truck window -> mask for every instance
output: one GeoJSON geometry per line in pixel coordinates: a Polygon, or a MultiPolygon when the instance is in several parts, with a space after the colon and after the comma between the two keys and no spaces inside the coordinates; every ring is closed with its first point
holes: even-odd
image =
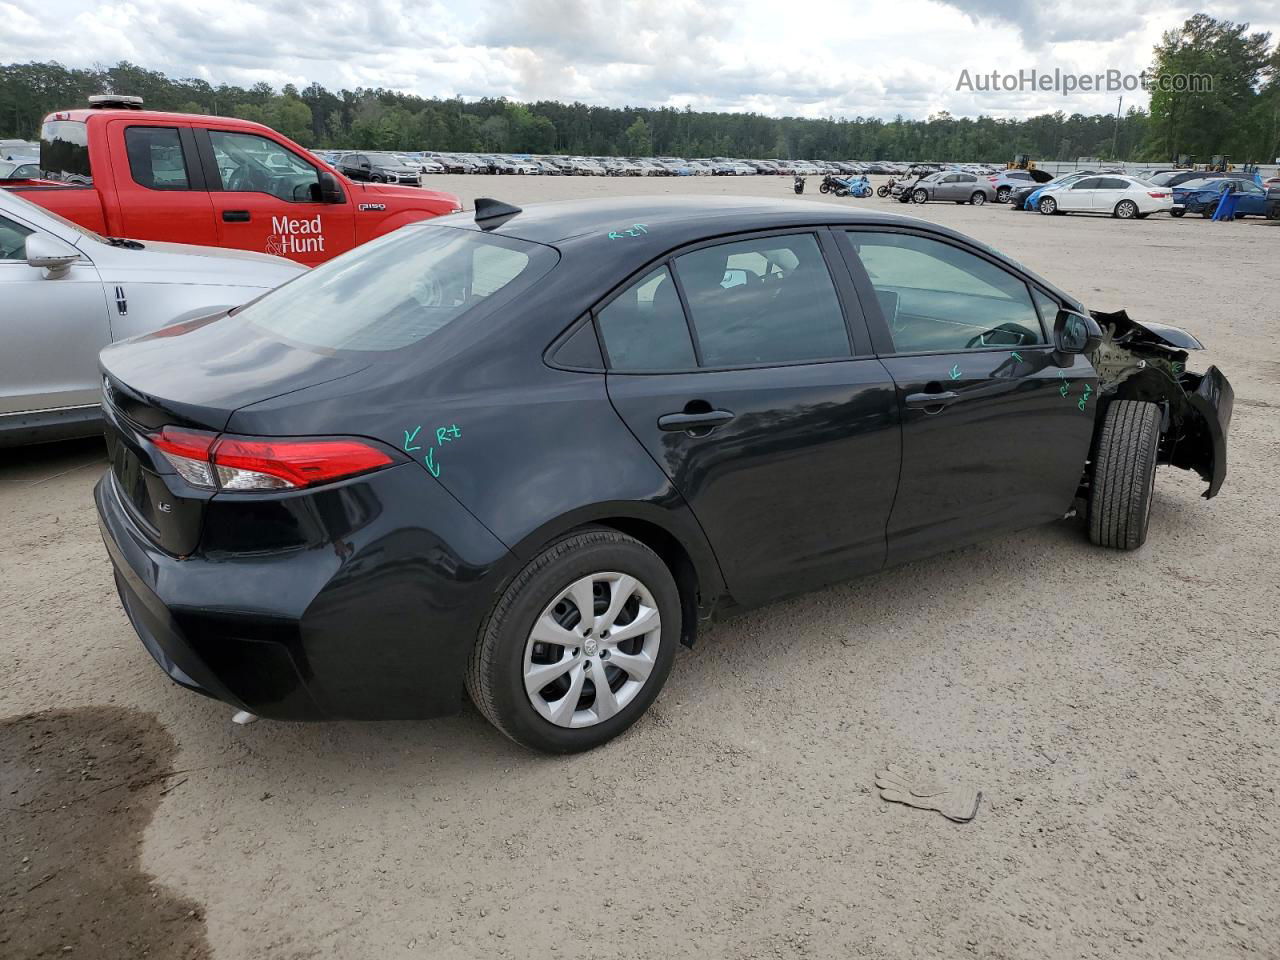
{"type": "Polygon", "coordinates": [[[273,140],[259,135],[208,130],[209,137],[216,161],[222,190],[229,191],[265,193],[290,202],[314,202],[320,199],[318,170],[273,140]]]}
{"type": "Polygon", "coordinates": [[[47,179],[69,183],[88,185],[93,184],[86,125],[83,121],[47,121],[41,127],[40,154],[40,166],[47,179]]]}
{"type": "Polygon", "coordinates": [[[136,126],[125,129],[125,144],[132,179],[142,187],[159,190],[186,190],[190,188],[182,149],[177,128],[145,126],[136,126]]]}

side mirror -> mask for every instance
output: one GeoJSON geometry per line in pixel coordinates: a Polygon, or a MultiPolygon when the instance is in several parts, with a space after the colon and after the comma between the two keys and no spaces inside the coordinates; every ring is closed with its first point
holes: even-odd
{"type": "Polygon", "coordinates": [[[345,194],[336,176],[328,171],[320,171],[318,177],[319,192],[321,202],[335,204],[345,202],[345,194]]]}
{"type": "Polygon", "coordinates": [[[1100,345],[1102,338],[1101,328],[1091,316],[1066,309],[1060,309],[1056,316],[1054,330],[1054,344],[1057,352],[1070,355],[1091,353],[1100,345]]]}
{"type": "Polygon", "coordinates": [[[25,258],[29,266],[44,270],[46,279],[57,279],[69,273],[70,266],[80,260],[81,254],[75,247],[55,237],[39,233],[32,233],[25,240],[25,258]]]}

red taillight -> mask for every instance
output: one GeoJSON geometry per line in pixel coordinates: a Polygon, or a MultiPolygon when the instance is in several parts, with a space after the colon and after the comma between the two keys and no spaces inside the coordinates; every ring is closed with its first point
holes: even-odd
{"type": "Polygon", "coordinates": [[[396,462],[389,454],[373,444],[350,438],[255,438],[231,436],[167,426],[149,438],[189,484],[202,489],[230,491],[261,491],[302,488],[330,482],[375,470],[396,462]]]}
{"type": "Polygon", "coordinates": [[[210,461],[210,451],[217,435],[210,432],[167,426],[157,433],[150,435],[150,440],[163,454],[183,479],[193,486],[203,489],[215,489],[216,485],[210,461]]]}
{"type": "Polygon", "coordinates": [[[222,437],[215,446],[212,459],[216,469],[220,488],[226,490],[256,490],[306,487],[329,482],[374,470],[395,462],[387,453],[369,444],[352,439],[264,439],[222,437]]]}
{"type": "Polygon", "coordinates": [[[1171,195],[1166,192],[1149,192],[1149,196],[1156,199],[1162,199],[1167,198],[1171,195]]]}

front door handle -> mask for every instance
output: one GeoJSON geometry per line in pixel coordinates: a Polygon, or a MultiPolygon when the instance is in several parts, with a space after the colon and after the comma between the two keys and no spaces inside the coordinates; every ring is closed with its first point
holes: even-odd
{"type": "Polygon", "coordinates": [[[660,416],[657,422],[660,429],[664,431],[688,431],[696,435],[702,435],[734,419],[735,415],[731,411],[714,409],[703,412],[675,413],[660,416]]]}
{"type": "Polygon", "coordinates": [[[251,216],[249,210],[225,210],[221,212],[223,222],[233,223],[250,222],[251,216]]]}
{"type": "Polygon", "coordinates": [[[904,399],[907,407],[912,409],[943,408],[960,400],[960,395],[953,391],[944,391],[940,392],[927,392],[910,394],[904,399]]]}

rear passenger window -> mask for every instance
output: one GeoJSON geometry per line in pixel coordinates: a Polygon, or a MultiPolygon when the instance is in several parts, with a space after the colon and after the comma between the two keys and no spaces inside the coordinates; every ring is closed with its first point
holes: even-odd
{"type": "Polygon", "coordinates": [[[843,358],[851,355],[848,333],[835,288],[814,234],[759,238],[700,249],[676,258],[676,269],[685,292],[704,367],[711,367],[843,358]]]}
{"type": "Polygon", "coordinates": [[[157,190],[190,190],[178,128],[136,126],[127,128],[124,135],[127,156],[132,179],[141,186],[157,190]]]}
{"type": "Polygon", "coordinates": [[[598,312],[598,325],[613,370],[685,370],[695,368],[697,364],[687,323],[670,271],[664,266],[647,274],[598,312]]]}
{"type": "Polygon", "coordinates": [[[875,288],[896,352],[939,352],[1039,344],[1046,342],[1027,284],[1013,274],[976,255],[945,242],[909,234],[851,231],[848,235],[875,288]]]}

